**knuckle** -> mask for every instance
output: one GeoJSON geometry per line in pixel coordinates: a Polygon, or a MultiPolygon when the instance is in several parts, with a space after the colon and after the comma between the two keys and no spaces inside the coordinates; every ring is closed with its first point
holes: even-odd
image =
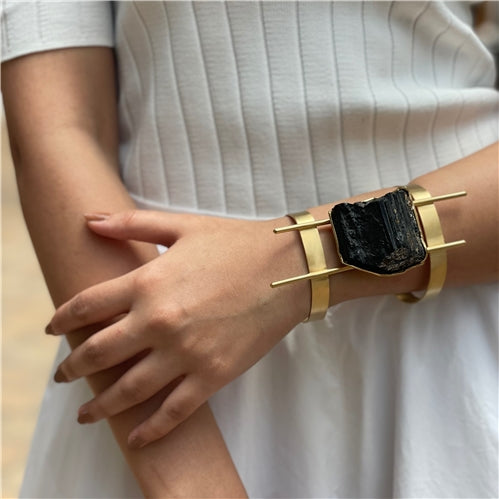
{"type": "Polygon", "coordinates": [[[88,404],[88,411],[96,417],[107,417],[112,415],[112,411],[108,410],[108,406],[103,398],[97,396],[92,402],[88,404]]]}
{"type": "Polygon", "coordinates": [[[200,354],[197,349],[196,346],[187,336],[179,337],[175,345],[175,351],[176,355],[182,358],[189,357],[195,366],[200,363],[200,354]]]}
{"type": "Polygon", "coordinates": [[[136,381],[130,381],[124,382],[119,386],[119,397],[124,401],[129,403],[133,403],[140,402],[148,398],[145,389],[145,385],[136,381]]]}
{"type": "Polygon", "coordinates": [[[166,404],[164,411],[167,418],[175,423],[179,423],[186,419],[189,414],[188,407],[188,403],[176,401],[177,402],[171,402],[166,404]]]}
{"type": "Polygon", "coordinates": [[[131,210],[124,212],[121,216],[121,222],[124,228],[126,229],[131,227],[134,225],[137,214],[137,210],[131,210]]]}
{"type": "Polygon", "coordinates": [[[151,330],[156,331],[163,331],[169,328],[170,323],[167,311],[163,309],[155,309],[148,319],[148,325],[151,330]]]}
{"type": "Polygon", "coordinates": [[[212,358],[211,358],[209,363],[208,366],[211,372],[218,374],[223,374],[228,371],[229,366],[227,360],[222,356],[216,356],[212,358]]]}
{"type": "Polygon", "coordinates": [[[179,330],[183,328],[186,322],[186,316],[185,309],[181,306],[177,305],[173,302],[156,309],[149,319],[149,326],[154,330],[179,330]]]}
{"type": "Polygon", "coordinates": [[[147,440],[153,441],[158,439],[162,437],[167,433],[167,429],[165,428],[163,419],[160,421],[155,418],[146,423],[144,427],[144,432],[147,436],[147,440]]]}
{"type": "Polygon", "coordinates": [[[182,329],[186,326],[188,317],[187,311],[185,307],[181,303],[175,302],[170,302],[168,308],[164,311],[167,316],[170,324],[176,329],[182,329]]]}
{"type": "Polygon", "coordinates": [[[223,356],[217,356],[209,359],[206,365],[206,381],[211,385],[217,386],[226,382],[230,377],[230,364],[223,356]]]}
{"type": "Polygon", "coordinates": [[[72,380],[77,378],[78,376],[73,367],[71,363],[70,359],[68,359],[60,365],[60,369],[63,373],[67,380],[72,380]]]}
{"type": "Polygon", "coordinates": [[[144,294],[150,291],[153,285],[155,278],[155,273],[145,268],[141,268],[136,274],[134,278],[133,284],[134,286],[140,294],[144,294]]]}
{"type": "Polygon", "coordinates": [[[182,355],[186,354],[194,361],[203,356],[204,353],[202,347],[202,343],[199,342],[196,334],[193,334],[192,331],[185,331],[175,337],[174,346],[175,344],[175,350],[177,354],[182,355]]]}
{"type": "Polygon", "coordinates": [[[99,365],[103,362],[105,354],[105,350],[103,346],[98,342],[92,338],[87,340],[87,341],[82,351],[82,359],[84,362],[94,366],[99,365]]]}
{"type": "Polygon", "coordinates": [[[79,320],[85,320],[88,315],[89,305],[89,301],[87,297],[81,293],[79,293],[72,299],[69,305],[69,311],[70,315],[79,320]]]}

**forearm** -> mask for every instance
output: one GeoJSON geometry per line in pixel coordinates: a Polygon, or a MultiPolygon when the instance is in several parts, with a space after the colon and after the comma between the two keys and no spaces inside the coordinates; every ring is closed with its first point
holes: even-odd
{"type": "MultiPolygon", "coordinates": [[[[215,217],[139,211],[92,217],[89,225],[96,233],[118,241],[141,240],[167,244],[169,251],[122,280],[115,280],[85,291],[58,309],[52,320],[52,327],[61,334],[67,334],[92,321],[74,314],[74,304],[85,303],[91,317],[113,317],[120,303],[132,310],[119,326],[96,334],[95,338],[103,352],[100,362],[105,366],[115,365],[123,359],[113,353],[134,344],[133,353],[148,350],[151,371],[158,365],[169,365],[173,359],[181,359],[183,364],[157,376],[159,383],[141,395],[150,397],[176,379],[180,379],[178,386],[158,411],[133,432],[133,442],[138,446],[150,444],[173,430],[213,393],[248,369],[308,315],[310,308],[310,284],[304,280],[291,284],[271,287],[269,283],[291,276],[307,273],[303,246],[296,231],[274,234],[272,229],[290,224],[286,216],[258,222],[215,217]]],[[[469,244],[449,250],[448,285],[466,285],[494,280],[498,278],[497,259],[497,153],[492,147],[414,180],[436,195],[467,189],[468,197],[444,201],[439,208],[444,235],[447,240],[466,239],[469,244]]],[[[351,299],[374,295],[408,293],[425,288],[429,276],[427,263],[395,276],[381,277],[358,270],[341,271],[330,278],[331,296],[330,305],[351,299]]],[[[125,385],[116,386],[113,396],[86,406],[91,422],[115,413],[116,406],[126,407],[143,399],[123,395],[125,385]]],[[[73,380],[95,371],[85,358],[92,346],[88,343],[61,363],[60,371],[66,380],[73,380]]],[[[341,266],[330,225],[319,228],[329,268],[341,266]]],[[[317,219],[325,219],[332,204],[309,209],[317,219]]],[[[368,193],[346,200],[351,202],[380,196],[392,188],[368,193]]],[[[140,383],[141,375],[136,373],[132,386],[140,383]]],[[[314,243],[313,251],[320,253],[320,243],[314,243]]],[[[394,221],[401,231],[404,226],[394,221]]]]}
{"type": "MultiPolygon", "coordinates": [[[[452,241],[464,239],[467,243],[461,247],[448,250],[447,276],[445,286],[456,286],[467,285],[498,280],[499,228],[498,191],[498,143],[488,147],[460,160],[414,179],[413,182],[424,187],[434,196],[463,190],[467,191],[467,196],[435,204],[439,215],[445,240],[452,241]]],[[[330,278],[331,290],[331,305],[349,299],[382,294],[395,294],[424,289],[428,282],[428,262],[424,265],[413,269],[399,276],[388,277],[379,277],[359,271],[353,271],[335,275],[330,278]]],[[[338,266],[339,262],[336,246],[330,233],[331,229],[324,226],[321,230],[321,235],[330,268],[338,266]]],[[[382,195],[394,188],[390,187],[356,196],[344,201],[353,202],[382,195]]],[[[309,209],[316,219],[326,218],[335,201],[331,204],[309,209]]]]}
{"type": "MultiPolygon", "coordinates": [[[[98,127],[82,113],[79,120],[60,114],[73,103],[62,103],[50,109],[42,109],[51,99],[65,100],[64,87],[56,97],[45,98],[40,77],[37,85],[33,85],[33,76],[65,62],[55,60],[48,54],[43,65],[21,61],[23,68],[13,66],[20,61],[12,61],[4,71],[2,83],[22,206],[35,249],[54,303],[59,305],[81,290],[98,282],[122,275],[155,257],[157,253],[154,246],[137,243],[120,243],[95,236],[85,226],[83,213],[91,211],[115,211],[133,208],[133,203],[120,182],[117,172],[116,124],[112,109],[103,116],[98,127]]],[[[146,496],[185,495],[242,496],[244,491],[209,408],[205,405],[190,419],[167,437],[144,449],[129,451],[127,444],[128,432],[155,410],[161,400],[157,397],[110,419],[113,432],[146,496]]],[[[88,381],[95,393],[101,392],[123,373],[123,366],[91,376],[88,381]]],[[[90,329],[68,337],[73,348],[94,331],[90,329]]],[[[104,100],[115,99],[109,85],[96,89],[102,94],[104,100]]],[[[112,63],[108,53],[100,63],[112,63]]],[[[71,86],[72,82],[61,78],[60,84],[71,86]]],[[[88,96],[88,102],[92,102],[93,96],[88,96]]]]}
{"type": "MultiPolygon", "coordinates": [[[[155,256],[155,248],[143,245],[115,243],[93,236],[85,227],[82,215],[93,205],[104,211],[114,211],[133,207],[130,201],[113,179],[92,176],[92,170],[102,159],[83,152],[90,149],[83,145],[73,164],[75,168],[85,168],[88,175],[83,176],[74,189],[42,174],[47,161],[52,161],[49,155],[40,156],[36,166],[20,174],[20,192],[26,218],[36,250],[55,304],[59,304],[90,285],[124,274],[155,256]]],[[[112,430],[146,496],[164,496],[167,490],[178,495],[185,490],[185,495],[212,490],[214,495],[224,495],[224,490],[234,491],[237,475],[208,406],[203,407],[183,426],[154,445],[133,452],[128,449],[127,438],[130,431],[154,411],[161,402],[161,396],[110,419],[112,430]]],[[[95,393],[101,392],[121,375],[125,368],[119,367],[89,377],[88,381],[95,393]]],[[[94,331],[90,330],[67,337],[73,349],[94,331]]]]}

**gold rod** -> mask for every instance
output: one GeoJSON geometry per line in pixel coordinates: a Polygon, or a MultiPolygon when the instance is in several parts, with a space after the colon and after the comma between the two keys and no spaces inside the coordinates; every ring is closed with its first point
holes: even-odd
{"type": "Polygon", "coordinates": [[[455,241],[439,245],[437,245],[427,248],[427,251],[431,252],[443,249],[447,249],[464,245],[467,242],[464,240],[457,240],[459,241],[455,241]]]}
{"type": "Polygon", "coordinates": [[[303,275],[297,276],[282,280],[273,282],[269,285],[273,288],[275,288],[283,285],[300,281],[305,280],[312,280],[327,277],[331,275],[348,271],[353,269],[353,267],[347,266],[313,272],[303,275]]]}
{"type": "Polygon", "coordinates": [[[415,207],[427,205],[432,203],[444,200],[453,199],[453,198],[462,197],[467,195],[467,191],[461,191],[453,193],[437,196],[431,197],[424,199],[417,200],[413,200],[413,203],[415,207]]]}
{"type": "Polygon", "coordinates": [[[295,230],[299,230],[318,227],[319,226],[330,224],[330,219],[324,219],[322,220],[317,220],[313,222],[304,223],[287,226],[273,229],[273,233],[281,233],[295,230]]]}

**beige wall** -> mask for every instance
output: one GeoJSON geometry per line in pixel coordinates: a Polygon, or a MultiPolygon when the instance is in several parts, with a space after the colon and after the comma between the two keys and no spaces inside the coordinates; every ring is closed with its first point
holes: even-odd
{"type": "Polygon", "coordinates": [[[1,166],[2,178],[2,353],[2,498],[17,498],[26,458],[44,388],[49,375],[58,340],[44,335],[44,327],[49,320],[53,309],[26,230],[19,205],[13,168],[8,147],[8,142],[2,110],[2,143],[1,166]]]}

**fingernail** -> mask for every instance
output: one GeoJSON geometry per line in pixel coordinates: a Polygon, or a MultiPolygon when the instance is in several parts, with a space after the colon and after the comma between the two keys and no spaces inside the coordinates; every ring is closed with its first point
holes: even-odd
{"type": "Polygon", "coordinates": [[[86,213],[88,214],[84,214],[84,218],[89,222],[99,222],[104,221],[108,219],[110,215],[109,213],[86,213]]]}
{"type": "Polygon", "coordinates": [[[137,449],[141,448],[146,445],[146,442],[138,435],[133,435],[132,433],[128,439],[128,444],[131,449],[137,449]]]}
{"type": "Polygon", "coordinates": [[[58,368],[55,373],[54,377],[54,381],[58,383],[63,382],[67,382],[69,381],[65,374],[63,372],[60,366],[58,368]]]}
{"type": "Polygon", "coordinates": [[[86,408],[80,408],[78,414],[78,420],[77,418],[78,423],[83,424],[91,423],[93,420],[92,416],[86,408]]]}
{"type": "Polygon", "coordinates": [[[45,333],[51,335],[55,335],[55,332],[51,323],[50,323],[46,326],[45,331],[45,333]]]}

